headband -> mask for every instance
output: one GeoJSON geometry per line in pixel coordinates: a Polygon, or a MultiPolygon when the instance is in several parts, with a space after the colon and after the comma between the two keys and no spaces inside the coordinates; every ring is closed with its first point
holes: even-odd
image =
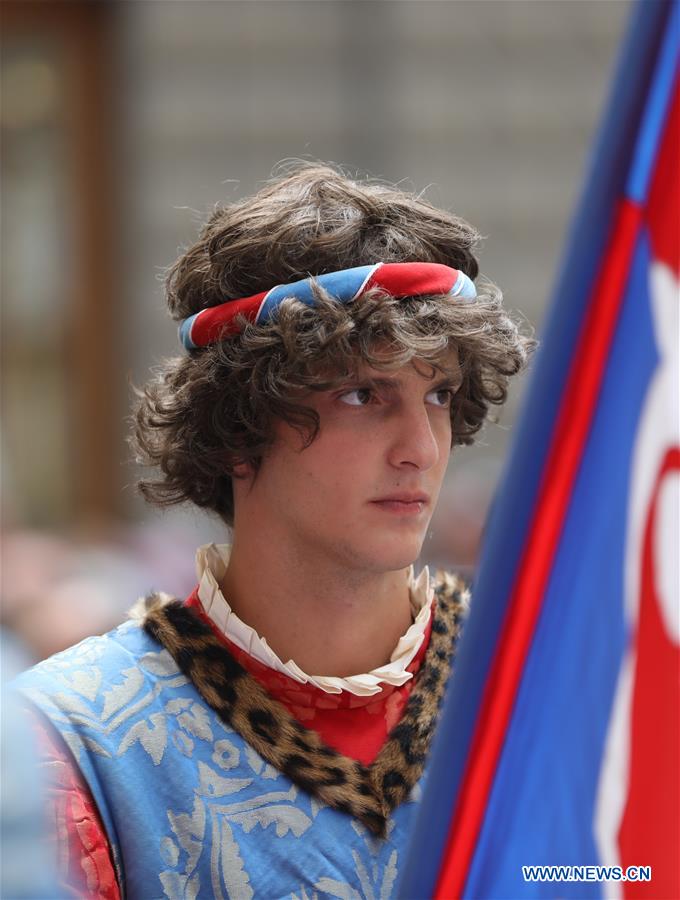
{"type": "Polygon", "coordinates": [[[197,349],[237,333],[242,329],[236,317],[243,316],[248,323],[259,324],[271,320],[284,299],[294,298],[311,307],[316,305],[314,283],[341,303],[346,304],[355,300],[371,288],[381,288],[393,297],[407,297],[428,294],[446,294],[473,300],[476,296],[475,284],[465,273],[442,264],[415,262],[411,263],[380,263],[352,268],[308,278],[289,284],[281,285],[246,298],[231,300],[203,310],[182,321],[179,330],[180,341],[187,350],[197,349]]]}

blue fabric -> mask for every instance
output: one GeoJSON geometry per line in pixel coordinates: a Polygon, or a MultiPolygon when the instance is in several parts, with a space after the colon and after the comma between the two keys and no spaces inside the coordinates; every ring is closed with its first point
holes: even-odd
{"type": "Polygon", "coordinates": [[[456,674],[449,687],[432,751],[430,766],[430,789],[419,808],[410,855],[404,865],[399,897],[431,896],[441,868],[453,807],[460,789],[485,684],[492,665],[512,589],[533,518],[545,462],[574,352],[591,299],[591,288],[611,231],[613,214],[631,169],[631,159],[671,4],[639,0],[632,8],[630,23],[619,56],[609,100],[592,154],[578,209],[572,225],[522,415],[504,476],[488,524],[474,591],[475,600],[457,656],[456,674]]]}
{"type": "MultiPolygon", "coordinates": [[[[375,264],[351,268],[316,276],[315,281],[328,293],[343,303],[348,303],[353,299],[368,277],[379,265],[375,264]]],[[[313,307],[316,303],[311,279],[304,279],[294,283],[275,287],[268,294],[260,310],[257,321],[262,322],[268,321],[281,303],[286,299],[292,297],[309,306],[313,307]]]]}
{"type": "Polygon", "coordinates": [[[404,851],[420,787],[394,812],[385,841],[377,839],[354,818],[334,810],[297,788],[288,778],[269,765],[231,728],[220,721],[177,667],[173,659],[136,624],[130,621],[107,635],[91,638],[35,667],[17,680],[18,687],[51,720],[70,747],[93,793],[110,840],[124,895],[132,900],[156,898],[260,898],[391,897],[404,851]]]}
{"type": "Polygon", "coordinates": [[[180,343],[188,350],[196,349],[196,345],[191,338],[191,330],[194,322],[200,313],[196,313],[184,320],[178,328],[178,332],[180,343]]]}
{"type": "Polygon", "coordinates": [[[464,272],[459,271],[457,279],[451,290],[452,297],[453,296],[471,300],[477,298],[477,291],[474,283],[464,272]]]}
{"type": "MultiPolygon", "coordinates": [[[[658,360],[651,319],[648,280],[650,261],[649,241],[644,233],[639,240],[591,434],[588,441],[537,628],[525,669],[466,885],[464,897],[513,898],[555,897],[556,885],[546,882],[523,882],[521,865],[595,865],[601,863],[593,836],[594,809],[607,729],[621,660],[628,639],[622,601],[629,476],[637,424],[648,385],[658,360]],[[585,532],[598,538],[584,543],[585,532]]],[[[602,884],[566,882],[558,884],[560,898],[602,897],[602,884]]]]}
{"type": "Polygon", "coordinates": [[[626,196],[640,204],[645,204],[653,166],[657,153],[662,131],[667,119],[667,113],[672,97],[674,83],[677,76],[680,56],[680,3],[676,1],[672,5],[663,43],[661,47],[652,86],[635,148],[633,163],[626,187],[626,196]]]}

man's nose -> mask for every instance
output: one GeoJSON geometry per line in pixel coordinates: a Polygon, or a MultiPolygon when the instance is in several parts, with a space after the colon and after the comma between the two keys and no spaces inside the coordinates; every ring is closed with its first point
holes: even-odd
{"type": "Polygon", "coordinates": [[[393,439],[390,448],[389,462],[397,468],[412,467],[419,470],[426,470],[435,465],[439,458],[440,449],[432,425],[427,407],[423,405],[414,408],[401,410],[396,417],[393,439]]]}

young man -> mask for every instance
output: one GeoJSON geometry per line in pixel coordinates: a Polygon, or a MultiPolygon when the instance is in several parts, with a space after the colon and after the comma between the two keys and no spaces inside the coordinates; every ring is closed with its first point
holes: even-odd
{"type": "Polygon", "coordinates": [[[160,505],[187,501],[214,512],[233,529],[232,547],[210,545],[198,551],[199,586],[184,603],[159,595],[147,598],[135,618],[106,636],[93,638],[27,672],[21,686],[40,712],[46,756],[62,781],[53,803],[64,840],[65,877],[73,883],[85,872],[89,896],[234,897],[389,896],[399,873],[467,595],[456,577],[413,573],[454,444],[470,443],[492,405],[504,402],[508,378],[523,365],[528,344],[501,308],[500,291],[488,282],[475,286],[477,234],[467,223],[393,187],[351,180],[330,168],[306,165],[269,184],[255,196],[216,211],[195,244],[175,263],[168,280],[168,300],[187,353],[171,362],[140,395],[134,436],[140,460],[160,468],[160,476],[139,483],[145,498],[160,505]]]}

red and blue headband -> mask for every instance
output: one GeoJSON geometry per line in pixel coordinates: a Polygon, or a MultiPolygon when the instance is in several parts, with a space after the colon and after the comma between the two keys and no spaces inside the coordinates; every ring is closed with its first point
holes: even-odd
{"type": "Polygon", "coordinates": [[[316,304],[313,282],[341,303],[350,303],[372,288],[379,288],[394,297],[406,297],[430,294],[446,294],[473,300],[476,296],[475,284],[465,273],[442,264],[413,262],[409,263],[379,263],[325,274],[276,287],[246,298],[230,300],[219,305],[205,309],[187,318],[181,323],[179,331],[181,343],[188,350],[200,348],[235,334],[242,329],[236,317],[242,316],[249,323],[260,324],[273,318],[283,299],[294,298],[309,306],[316,304]]]}

